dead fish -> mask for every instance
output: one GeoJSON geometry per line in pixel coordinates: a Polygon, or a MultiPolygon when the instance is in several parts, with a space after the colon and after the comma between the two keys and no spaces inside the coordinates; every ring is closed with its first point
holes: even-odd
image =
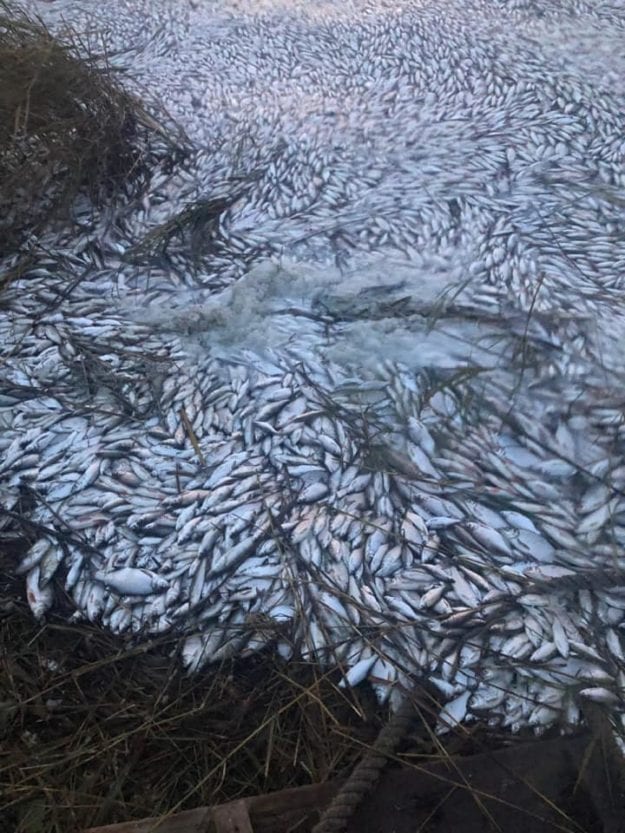
{"type": "Polygon", "coordinates": [[[165,591],[169,586],[168,581],[154,572],[144,569],[129,567],[109,571],[99,570],[95,571],[94,578],[119,594],[143,596],[165,591]]]}

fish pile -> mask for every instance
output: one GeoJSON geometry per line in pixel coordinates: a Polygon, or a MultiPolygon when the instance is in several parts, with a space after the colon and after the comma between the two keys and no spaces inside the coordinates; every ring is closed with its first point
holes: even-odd
{"type": "Polygon", "coordinates": [[[618,727],[625,712],[625,427],[623,411],[625,368],[625,7],[573,0],[445,0],[381,0],[353,3],[112,0],[95,8],[70,0],[29,2],[51,26],[95,30],[112,60],[165,104],[193,142],[193,154],[172,170],[156,162],[148,195],[110,217],[76,206],[78,228],[42,241],[32,267],[3,291],[0,324],[0,496],[4,534],[24,534],[32,544],[18,565],[34,615],[42,617],[62,590],[80,616],[122,635],[179,634],[188,670],[271,644],[282,657],[302,656],[342,669],[345,686],[369,680],[380,699],[397,703],[416,678],[426,678],[442,692],[448,722],[477,719],[514,729],[576,724],[587,700],[607,705],[618,727]],[[144,243],[194,205],[201,207],[190,227],[148,251],[144,243]]]}

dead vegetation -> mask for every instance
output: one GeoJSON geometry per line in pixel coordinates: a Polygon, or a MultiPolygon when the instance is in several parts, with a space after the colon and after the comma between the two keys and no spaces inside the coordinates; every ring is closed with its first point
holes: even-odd
{"type": "MultiPolygon", "coordinates": [[[[21,582],[11,577],[10,554],[0,558],[0,829],[20,833],[72,833],[91,826],[151,817],[166,818],[180,811],[274,791],[346,777],[372,746],[389,717],[366,686],[350,691],[338,687],[336,672],[327,673],[312,663],[279,661],[271,651],[215,666],[189,677],[183,674],[174,636],[141,645],[113,637],[94,625],[66,622],[66,616],[50,616],[45,624],[37,623],[23,600],[21,582]]],[[[394,756],[394,762],[419,770],[449,761],[450,784],[459,774],[452,755],[468,755],[526,742],[529,735],[512,737],[472,725],[442,739],[433,732],[436,707],[424,692],[426,706],[394,756]]],[[[575,790],[576,800],[557,810],[558,830],[581,832],[599,827],[586,827],[578,821],[593,810],[581,787],[575,790]]],[[[588,758],[582,770],[603,773],[602,764],[588,758]]],[[[535,794],[540,806],[547,808],[554,800],[535,794]]],[[[485,796],[476,792],[475,803],[480,806],[485,796]]],[[[442,827],[425,825],[429,831],[449,829],[442,827]]],[[[535,751],[540,761],[540,741],[535,751]]]]}
{"type": "Polygon", "coordinates": [[[105,56],[93,54],[77,33],[69,33],[62,41],[51,34],[42,21],[28,15],[13,3],[0,0],[0,257],[18,249],[28,235],[35,235],[55,220],[66,220],[78,194],[85,194],[96,208],[137,177],[143,166],[142,143],[138,140],[152,122],[140,103],[121,87],[105,56]]]}
{"type": "Polygon", "coordinates": [[[182,674],[173,638],[155,643],[149,650],[125,643],[90,625],[65,623],[53,618],[44,626],[37,625],[26,606],[14,598],[0,616],[0,797],[0,828],[21,833],[69,833],[87,826],[162,814],[292,786],[312,783],[348,772],[364,745],[374,739],[382,718],[373,705],[336,687],[334,680],[308,664],[284,664],[265,654],[243,662],[227,663],[191,677],[182,674]]]}

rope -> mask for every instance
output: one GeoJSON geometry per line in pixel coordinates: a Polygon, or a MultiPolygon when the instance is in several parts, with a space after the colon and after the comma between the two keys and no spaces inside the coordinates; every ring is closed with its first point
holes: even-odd
{"type": "Polygon", "coordinates": [[[312,833],[342,833],[359,805],[378,780],[387,761],[407,733],[414,718],[415,707],[411,699],[406,698],[389,721],[381,730],[375,742],[369,751],[356,767],[344,785],[326,810],[318,824],[314,827],[312,833]]]}

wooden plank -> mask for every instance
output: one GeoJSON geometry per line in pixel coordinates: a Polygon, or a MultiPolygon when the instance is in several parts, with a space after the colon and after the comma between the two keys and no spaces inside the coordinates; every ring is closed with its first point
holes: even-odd
{"type": "Polygon", "coordinates": [[[206,833],[211,823],[212,809],[204,806],[196,809],[175,813],[168,817],[152,817],[134,821],[123,822],[111,825],[90,828],[83,833],[206,833]]]}
{"type": "Polygon", "coordinates": [[[165,818],[153,817],[140,820],[90,828],[83,833],[235,833],[275,833],[294,825],[298,825],[311,815],[317,815],[330,803],[343,781],[289,789],[224,804],[215,808],[203,807],[174,814],[165,818]]]}
{"type": "MultiPolygon", "coordinates": [[[[483,809],[507,831],[551,833],[568,828],[568,814],[576,815],[577,809],[567,799],[569,787],[576,784],[588,763],[589,734],[574,737],[514,744],[507,748],[475,755],[454,757],[384,772],[378,785],[356,811],[347,830],[362,833],[384,833],[391,821],[397,833],[412,832],[419,823],[427,824],[431,815],[447,830],[465,829],[470,833],[484,829],[483,809]]],[[[162,820],[155,818],[90,829],[84,833],[285,833],[289,830],[310,831],[344,782],[332,782],[290,789],[228,803],[212,809],[204,807],[175,814],[162,820]]],[[[616,810],[622,806],[623,792],[616,788],[612,796],[613,818],[602,812],[605,833],[625,833],[622,823],[623,815],[616,810]]],[[[609,804],[603,793],[597,793],[595,804],[609,804]]],[[[597,763],[598,777],[603,777],[603,768],[597,763]]]]}
{"type": "Polygon", "coordinates": [[[289,789],[256,797],[249,799],[249,811],[254,833],[279,833],[290,830],[302,831],[311,829],[345,781],[341,780],[321,784],[289,789]]]}
{"type": "Polygon", "coordinates": [[[212,822],[216,833],[254,833],[248,811],[248,800],[238,800],[214,808],[212,815],[212,822]]]}

